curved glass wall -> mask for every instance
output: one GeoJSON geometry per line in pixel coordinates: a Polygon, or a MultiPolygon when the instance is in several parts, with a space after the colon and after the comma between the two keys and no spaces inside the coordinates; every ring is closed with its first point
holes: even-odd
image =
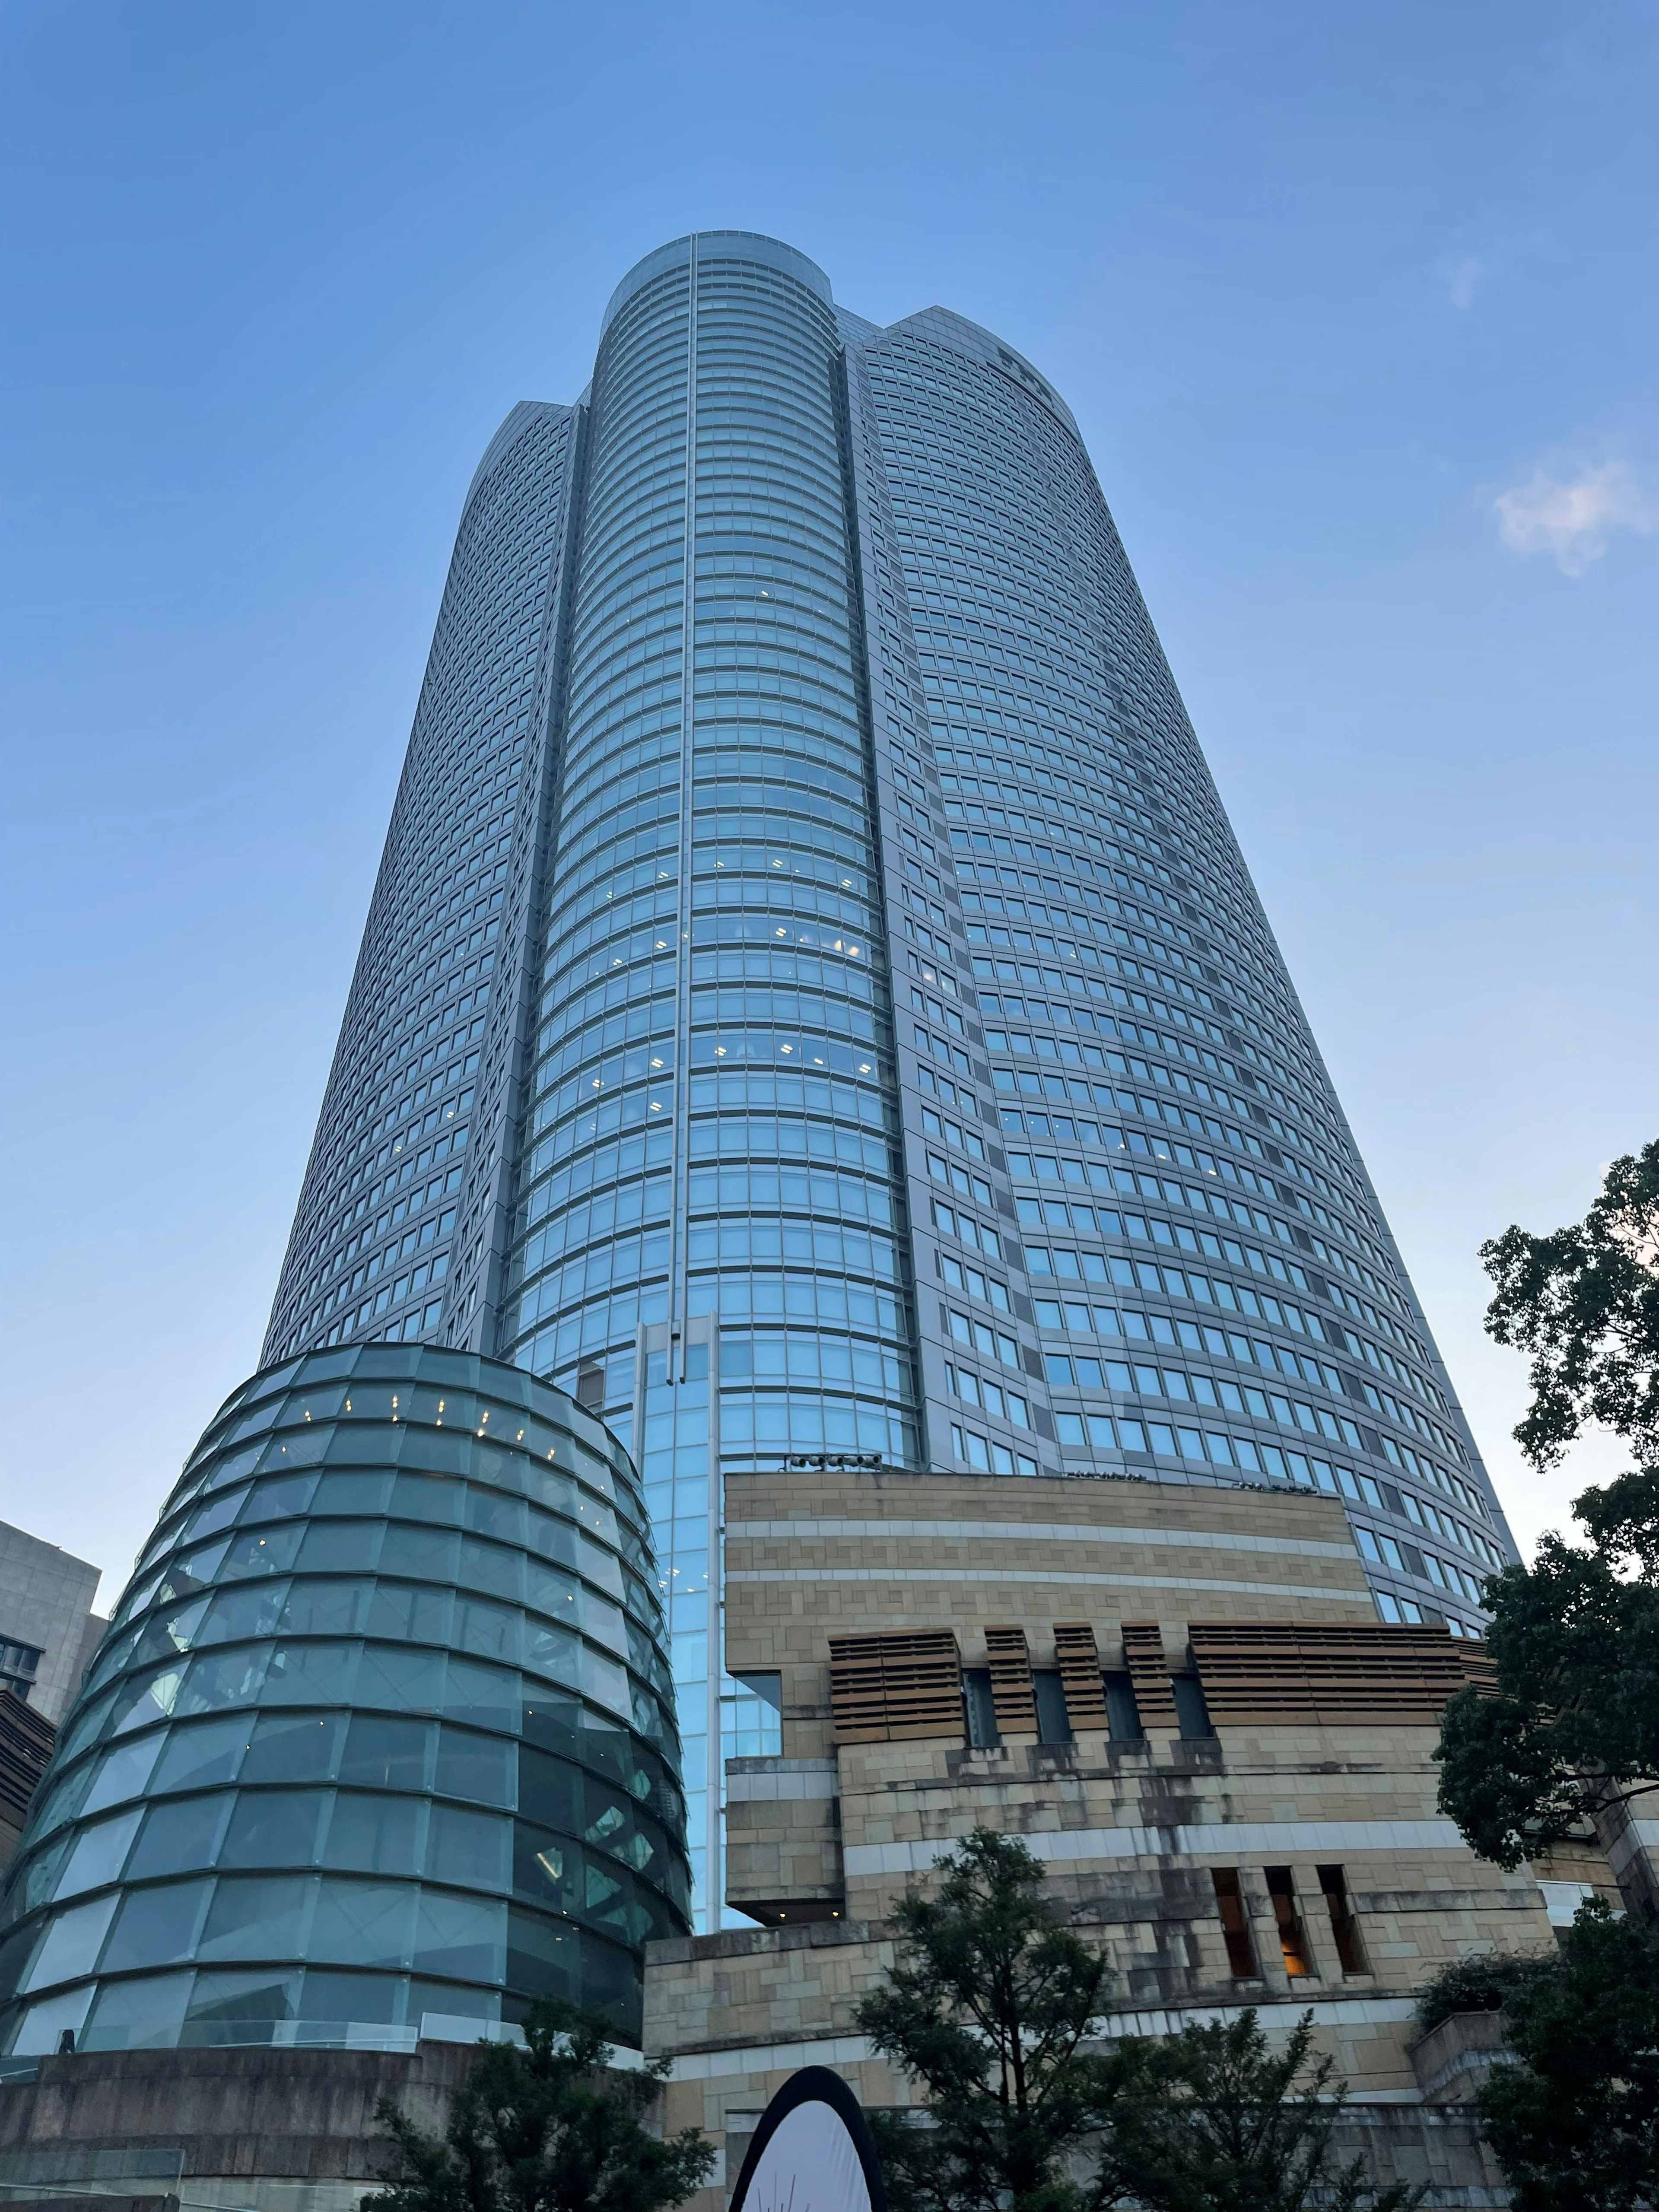
{"type": "MultiPolygon", "coordinates": [[[[1345,1499],[1383,1618],[1443,1620],[1474,1633],[1482,1577],[1512,1556],[1508,1533],[1231,831],[1072,417],[1037,373],[988,332],[938,309],[882,331],[849,331],[854,374],[875,432],[933,744],[930,768],[964,911],[968,969],[981,1017],[1056,1441],[1067,1469],[1143,1472],[1174,1480],[1270,1480],[1345,1499]]],[[[960,1330],[945,1378],[958,1456],[984,1460],[978,1413],[989,1370],[960,1330]]],[[[957,1165],[935,1145],[933,1180],[957,1165]]]]}
{"type": "Polygon", "coordinates": [[[397,800],[262,1355],[270,1363],[315,1346],[372,1340],[442,1341],[489,1350],[475,1320],[505,1218],[499,1188],[519,1040],[520,988],[544,824],[565,544],[580,416],[572,408],[526,403],[514,409],[487,451],[467,494],[397,800]]]}
{"type": "Polygon", "coordinates": [[[88,1671],[8,1878],[0,1965],[0,2054],[50,2051],[70,2030],[82,2048],[412,2038],[425,2014],[511,2021],[541,1993],[599,2007],[624,2040],[638,2041],[641,1945],[688,1928],[683,1802],[659,1604],[637,1480],[626,1456],[596,1420],[520,1370],[459,1352],[376,1346],[313,1354],[257,1375],[227,1401],[186,1466],[88,1671]]]}
{"type": "Polygon", "coordinates": [[[652,257],[622,287],[605,327],[594,385],[538,1015],[516,1225],[499,1341],[504,1354],[578,1388],[626,1425],[636,1395],[636,1331],[662,1331],[644,1346],[645,1425],[635,1443],[658,1532],[681,1690],[694,1863],[704,1873],[709,1748],[719,1729],[715,1454],[738,1466],[845,1449],[918,1463],[891,1035],[838,394],[838,337],[822,275],[787,249],[738,234],[706,234],[652,257]]]}

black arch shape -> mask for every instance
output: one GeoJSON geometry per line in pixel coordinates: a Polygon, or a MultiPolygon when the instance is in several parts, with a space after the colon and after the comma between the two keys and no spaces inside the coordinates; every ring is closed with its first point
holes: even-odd
{"type": "Polygon", "coordinates": [[[877,2147],[857,2097],[844,2079],[826,2067],[814,2065],[799,2069],[781,2087],[767,2106],[744,2160],[731,2202],[731,2212],[746,2212],[747,2194],[755,2171],[774,2133],[785,2118],[804,2103],[817,2101],[830,2106],[843,2124],[857,2153],[869,2196],[871,2212],[890,2212],[877,2147]]]}

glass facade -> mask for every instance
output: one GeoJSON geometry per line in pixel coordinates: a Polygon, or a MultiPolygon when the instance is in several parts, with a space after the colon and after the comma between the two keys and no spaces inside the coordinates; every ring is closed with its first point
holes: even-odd
{"type": "Polygon", "coordinates": [[[310,1354],[257,1375],[227,1401],[186,1466],[88,1671],[8,1878],[0,1954],[0,2055],[53,2051],[67,2029],[83,2050],[216,2043],[413,2041],[423,2018],[511,2021],[539,1993],[592,2004],[637,2044],[641,1945],[685,1930],[690,1898],[672,1686],[642,1503],[632,1465],[599,1422],[517,1368],[453,1350],[376,1345],[310,1354]]]}
{"type": "Polygon", "coordinates": [[[266,1357],[397,1336],[500,1356],[572,1392],[635,1454],[648,1501],[672,1644],[701,1925],[718,1917],[721,1758],[775,1725],[763,1693],[723,1674],[720,1638],[720,1470],[852,1454],[908,1466],[1305,1486],[1345,1501],[1382,1617],[1479,1627],[1480,1577],[1515,1554],[1500,1512],[1238,852],[1070,413],[1037,370],[988,332],[937,308],[881,329],[836,307],[823,271],[778,241],[722,231],[670,243],[629,273],[606,310],[592,386],[575,405],[515,408],[470,491],[395,814],[266,1346],[266,1357]]]}

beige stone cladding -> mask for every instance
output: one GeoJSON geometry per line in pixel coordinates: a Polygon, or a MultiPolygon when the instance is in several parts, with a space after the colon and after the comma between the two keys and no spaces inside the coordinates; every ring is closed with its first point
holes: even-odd
{"type": "Polygon", "coordinates": [[[1437,1966],[1468,1953],[1549,1948],[1552,1901],[1531,1871],[1508,1875],[1474,1858],[1436,1808],[1437,1703],[1464,1674],[1452,1639],[1379,1625],[1345,1518],[1336,1503],[1298,1492],[1146,1483],[835,1471],[729,1476],[725,1497],[727,1668],[781,1677],[782,1757],[733,1761],[727,1773],[728,1898],[767,1926],[652,1947],[647,1980],[647,2046],[677,2058],[668,2119],[705,2126],[737,2155],[754,2116],[798,2064],[832,2064],[868,2103],[905,2103],[908,2092],[856,2033],[856,2003],[890,1961],[892,1909],[950,1845],[981,1825],[1023,1837],[1047,1869],[1053,1900],[1110,1959],[1114,2031],[1158,2034],[1254,2005],[1279,2030],[1311,2008],[1316,2033],[1364,2105],[1368,2142],[1392,2142],[1435,2202],[1476,2203],[1492,2181],[1468,2128],[1426,2109],[1412,2063],[1413,1995],[1437,1966]],[[966,1682],[981,1669],[993,1719],[970,1744],[969,1711],[939,1733],[936,1656],[939,1631],[953,1636],[966,1682]],[[1104,1683],[1131,1683],[1146,1732],[1100,1728],[1103,1687],[1089,1675],[1091,1638],[1104,1683]],[[915,1692],[918,1652],[933,1670],[926,1696],[915,1692]],[[1224,1721],[1206,1718],[1204,1668],[1224,1721]],[[883,1704],[882,1653],[898,1654],[883,1704]]]}

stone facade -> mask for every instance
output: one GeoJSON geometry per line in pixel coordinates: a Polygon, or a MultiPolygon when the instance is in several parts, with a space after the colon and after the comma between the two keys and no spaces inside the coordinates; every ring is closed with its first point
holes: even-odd
{"type": "MultiPolygon", "coordinates": [[[[1473,2069],[1430,2038],[1431,2098],[1415,2062],[1414,1994],[1440,1965],[1471,1953],[1547,1950],[1566,1902],[1592,1887],[1619,1896],[1608,1859],[1592,1841],[1548,1866],[1508,1874],[1474,1857],[1436,1807],[1437,1713],[1382,1719],[1376,1698],[1302,1720],[1207,1724],[1193,1628],[1228,1623],[1360,1628],[1366,1648],[1413,1633],[1380,1628],[1345,1516],[1334,1501],[1265,1490],[828,1470],[805,1490],[787,1474],[734,1475],[726,1480],[726,1657],[732,1671],[781,1677],[782,1756],[732,1761],[727,1772],[728,1903],[770,1924],[653,1947],[647,1966],[647,2047],[676,2057],[666,2124],[702,2125],[725,2146],[731,2175],[757,2112],[796,2066],[829,2063],[871,2105],[904,2105],[910,2092],[857,2034],[857,2002],[891,1961],[891,1909],[951,1844],[981,1825],[1023,1837],[1049,1871],[1049,1893],[1071,1923],[1105,1948],[1114,1972],[1113,2033],[1157,2034],[1252,2007],[1284,2030],[1305,2009],[1352,2088],[1348,2136],[1382,2174],[1426,2184],[1429,2204],[1469,2207],[1506,2201],[1462,2101],[1473,2069]],[[951,1631],[968,1681],[1009,1645],[1009,1628],[1022,1629],[1033,1677],[1050,1681],[1045,1718],[975,1744],[967,1717],[948,1732],[850,1741],[836,1725],[830,1640],[951,1631]],[[1135,1680],[1146,1732],[1056,1723],[1057,1626],[1088,1625],[1105,1676],[1135,1680]],[[1236,1876],[1243,1925],[1230,1948],[1214,1878],[1236,1876]],[[1155,1623],[1168,1681],[1149,1681],[1143,1655],[1155,1623]]],[[[1090,1705],[1074,1672],[1066,1711],[1090,1705]]]]}

